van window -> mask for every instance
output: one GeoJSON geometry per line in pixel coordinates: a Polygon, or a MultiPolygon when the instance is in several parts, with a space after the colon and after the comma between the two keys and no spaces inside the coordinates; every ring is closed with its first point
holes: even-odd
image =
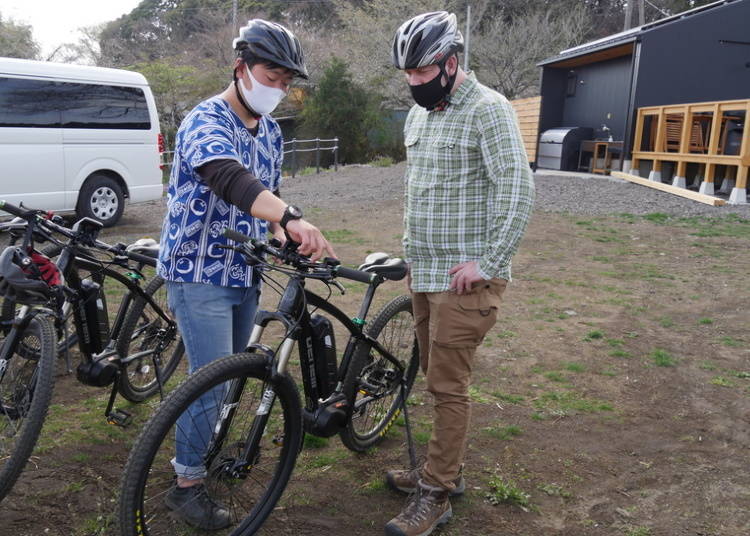
{"type": "Polygon", "coordinates": [[[59,83],[48,81],[17,78],[6,78],[0,77],[0,127],[60,127],[60,112],[61,106],[59,88],[59,83]]]}
{"type": "Polygon", "coordinates": [[[151,126],[147,102],[143,90],[135,87],[110,86],[79,83],[62,83],[60,90],[63,95],[64,103],[62,110],[62,125],[66,128],[128,129],[150,130],[151,126]]]}
{"type": "Polygon", "coordinates": [[[30,79],[0,77],[0,127],[53,127],[107,129],[126,129],[147,130],[151,128],[150,118],[145,94],[141,88],[79,83],[58,82],[30,79]]]}

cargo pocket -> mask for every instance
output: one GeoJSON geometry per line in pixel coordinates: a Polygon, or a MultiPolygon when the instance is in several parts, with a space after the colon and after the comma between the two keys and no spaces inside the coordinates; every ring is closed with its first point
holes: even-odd
{"type": "Polygon", "coordinates": [[[465,347],[475,347],[479,345],[488,331],[492,328],[496,321],[501,299],[502,289],[488,281],[477,284],[471,292],[459,295],[446,292],[446,298],[440,308],[440,316],[434,338],[437,343],[443,346],[456,348],[465,347]]]}

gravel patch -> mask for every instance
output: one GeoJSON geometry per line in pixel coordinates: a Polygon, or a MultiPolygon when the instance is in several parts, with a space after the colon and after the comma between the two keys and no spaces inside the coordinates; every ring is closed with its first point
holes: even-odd
{"type": "MultiPolygon", "coordinates": [[[[715,207],[611,177],[568,173],[554,174],[545,170],[535,173],[536,194],[535,211],[587,215],[638,214],[663,213],[678,217],[738,215],[750,219],[750,205],[727,205],[715,207]]],[[[404,162],[385,168],[364,165],[341,167],[338,172],[329,171],[317,174],[285,178],[282,187],[282,196],[285,200],[299,204],[304,208],[314,206],[323,209],[332,209],[344,207],[368,207],[374,203],[386,201],[403,201],[404,162]]]]}

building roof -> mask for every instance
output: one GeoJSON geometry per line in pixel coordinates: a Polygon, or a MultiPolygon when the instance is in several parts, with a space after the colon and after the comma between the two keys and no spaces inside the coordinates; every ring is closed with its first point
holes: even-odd
{"type": "Polygon", "coordinates": [[[563,61],[597,52],[636,41],[644,33],[657,27],[662,25],[680,21],[695,15],[739,0],[720,0],[715,2],[688,10],[659,20],[618,33],[607,36],[584,44],[561,51],[558,55],[544,60],[538,63],[537,66],[544,66],[554,64],[563,61]]]}

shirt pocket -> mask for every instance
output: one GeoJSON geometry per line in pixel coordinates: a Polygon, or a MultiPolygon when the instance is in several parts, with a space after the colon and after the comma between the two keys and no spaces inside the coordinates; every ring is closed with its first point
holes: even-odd
{"type": "Polygon", "coordinates": [[[436,170],[435,183],[447,188],[462,188],[469,182],[476,179],[477,174],[481,171],[481,156],[480,149],[477,143],[465,137],[447,137],[433,141],[431,149],[433,166],[436,170]]]}

